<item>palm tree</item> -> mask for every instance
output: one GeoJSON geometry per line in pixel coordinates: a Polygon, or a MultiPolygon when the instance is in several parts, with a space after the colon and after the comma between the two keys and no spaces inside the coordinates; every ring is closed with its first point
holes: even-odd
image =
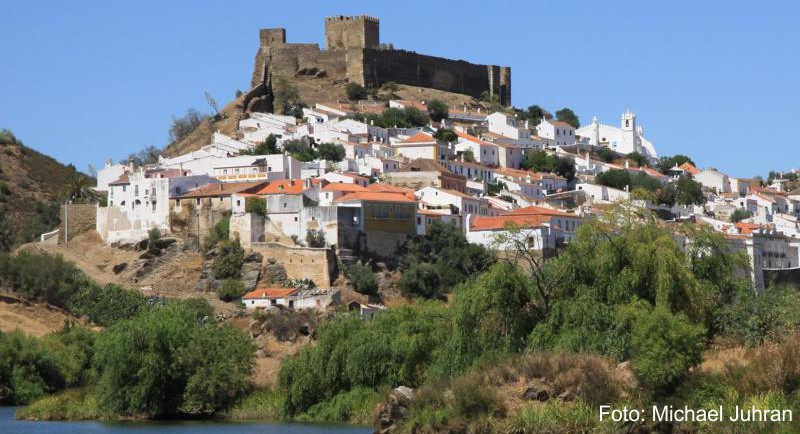
{"type": "Polygon", "coordinates": [[[93,187],[93,180],[84,174],[79,172],[74,172],[69,178],[67,186],[67,199],[79,203],[95,202],[98,198],[98,194],[93,187]]]}

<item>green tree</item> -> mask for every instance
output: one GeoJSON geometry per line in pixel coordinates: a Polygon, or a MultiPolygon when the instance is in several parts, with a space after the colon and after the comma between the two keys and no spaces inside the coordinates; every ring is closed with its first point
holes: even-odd
{"type": "Polygon", "coordinates": [[[20,330],[8,333],[0,332],[0,405],[24,405],[45,394],[55,392],[64,388],[65,381],[59,369],[58,361],[43,346],[37,339],[24,335],[20,330]]]}
{"type": "Polygon", "coordinates": [[[326,243],[324,231],[320,229],[308,229],[306,235],[306,242],[309,247],[318,248],[322,248],[326,246],[326,243]]]}
{"type": "Polygon", "coordinates": [[[249,379],[254,363],[254,349],[247,336],[227,326],[220,327],[199,321],[198,311],[180,302],[172,302],[134,318],[117,323],[98,338],[95,365],[100,375],[96,388],[99,406],[104,410],[118,415],[143,415],[149,417],[161,417],[182,414],[211,415],[229,409],[249,389],[249,379]]]}
{"type": "Polygon", "coordinates": [[[645,156],[640,153],[636,152],[633,152],[626,155],[626,158],[633,161],[638,167],[643,167],[647,165],[648,164],[648,160],[645,156]]]}
{"type": "Polygon", "coordinates": [[[448,142],[454,142],[458,140],[458,137],[455,132],[451,129],[440,128],[435,132],[434,137],[438,140],[448,142]]]}
{"type": "Polygon", "coordinates": [[[367,90],[362,86],[356,83],[351,82],[346,86],[346,90],[347,98],[352,101],[356,101],[366,99],[367,95],[367,90]]]}
{"type": "Polygon", "coordinates": [[[363,264],[359,261],[347,269],[347,274],[355,290],[360,293],[368,295],[378,295],[378,282],[369,264],[363,264]]]}
{"type": "Polygon", "coordinates": [[[659,171],[665,174],[667,174],[671,168],[681,165],[688,162],[694,166],[695,164],[690,157],[681,154],[677,154],[673,156],[666,156],[660,157],[657,166],[659,171]]]}
{"type": "Polygon", "coordinates": [[[440,122],[444,119],[448,117],[449,113],[449,109],[447,105],[442,101],[437,99],[433,99],[427,102],[427,107],[428,113],[431,119],[436,122],[440,122]]]}
{"type": "Polygon", "coordinates": [[[752,213],[750,211],[743,208],[738,208],[731,214],[730,219],[730,221],[735,223],[749,218],[752,217],[752,213]]]}
{"type": "Polygon", "coordinates": [[[578,116],[569,108],[564,108],[555,112],[556,120],[560,121],[565,122],[569,124],[575,128],[579,128],[580,124],[578,116]]]}
{"type": "Polygon", "coordinates": [[[172,123],[169,130],[169,140],[174,143],[184,139],[200,125],[208,116],[199,112],[193,108],[189,108],[184,116],[180,117],[172,116],[172,123]]]}
{"type": "Polygon", "coordinates": [[[252,149],[240,151],[240,155],[267,155],[280,154],[281,152],[277,145],[277,138],[273,134],[269,134],[266,139],[252,148],[252,149]]]}
{"type": "Polygon", "coordinates": [[[596,152],[600,160],[606,163],[612,163],[616,159],[617,155],[614,151],[611,150],[606,147],[600,147],[596,152]]]}
{"type": "Polygon", "coordinates": [[[410,266],[401,276],[398,285],[405,295],[430,299],[434,299],[442,297],[445,291],[441,282],[439,271],[434,265],[427,263],[418,263],[410,266]]]}
{"type": "Polygon", "coordinates": [[[705,203],[706,199],[702,189],[702,185],[695,181],[687,178],[681,178],[676,183],[676,203],[683,205],[701,205],[705,203]]]}
{"type": "Polygon", "coordinates": [[[236,278],[240,277],[242,267],[244,263],[244,251],[240,244],[239,239],[227,240],[221,241],[218,245],[219,252],[212,264],[212,270],[213,274],[216,279],[223,279],[236,278]]]}
{"type": "Polygon", "coordinates": [[[689,369],[701,361],[702,352],[705,346],[706,332],[704,326],[691,323],[685,315],[671,313],[667,308],[657,307],[651,311],[646,310],[639,313],[633,322],[630,339],[634,370],[642,383],[658,392],[674,386],[687,374],[689,369]]]}
{"type": "Polygon", "coordinates": [[[70,175],[67,186],[66,195],[68,199],[76,203],[87,203],[96,202],[98,195],[94,189],[95,183],[91,178],[79,172],[75,172],[70,175]]]}
{"type": "Polygon", "coordinates": [[[234,301],[240,299],[245,293],[245,287],[243,282],[237,279],[226,279],[220,287],[217,292],[219,299],[223,301],[228,302],[234,301]]]}
{"type": "Polygon", "coordinates": [[[335,162],[339,162],[343,160],[346,156],[346,152],[344,148],[341,144],[326,143],[322,143],[317,146],[317,154],[318,158],[326,160],[335,162]]]}
{"type": "Polygon", "coordinates": [[[505,353],[513,353],[525,348],[527,339],[536,322],[537,313],[533,306],[534,300],[532,283],[518,267],[507,261],[500,261],[475,281],[458,288],[455,293],[451,328],[453,335],[448,348],[442,355],[447,359],[446,363],[451,368],[450,375],[461,373],[479,359],[505,353]]]}
{"type": "Polygon", "coordinates": [[[524,113],[524,117],[528,119],[531,126],[535,126],[539,124],[544,119],[548,118],[552,118],[551,114],[541,107],[537,105],[530,105],[524,113]]]}
{"type": "Polygon", "coordinates": [[[304,137],[299,139],[291,139],[283,143],[283,149],[290,155],[300,161],[305,162],[312,161],[318,157],[317,153],[311,145],[308,138],[304,137]]]}
{"type": "Polygon", "coordinates": [[[473,151],[471,149],[467,149],[462,153],[462,157],[463,161],[468,162],[474,163],[475,159],[473,151]]]}
{"type": "Polygon", "coordinates": [[[251,196],[253,197],[245,197],[245,213],[251,213],[263,216],[266,215],[267,208],[265,198],[260,197],[251,196]]]}

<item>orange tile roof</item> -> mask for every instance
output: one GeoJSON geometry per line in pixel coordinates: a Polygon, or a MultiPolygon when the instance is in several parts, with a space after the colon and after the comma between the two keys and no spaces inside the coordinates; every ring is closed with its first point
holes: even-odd
{"type": "Polygon", "coordinates": [[[366,190],[373,192],[388,192],[405,194],[414,193],[413,190],[388,184],[374,183],[367,186],[366,190]]]}
{"type": "Polygon", "coordinates": [[[470,222],[471,230],[475,231],[500,230],[513,226],[521,227],[534,228],[540,227],[545,223],[549,222],[551,216],[539,215],[502,215],[490,217],[477,216],[470,222]]]}
{"type": "Polygon", "coordinates": [[[750,234],[762,227],[758,224],[742,222],[736,222],[735,226],[737,230],[740,234],[750,234]]]}
{"type": "Polygon", "coordinates": [[[285,179],[268,182],[270,183],[257,190],[250,193],[258,195],[284,194],[295,195],[302,194],[304,190],[304,182],[300,179],[285,179]]]}
{"type": "Polygon", "coordinates": [[[381,192],[375,192],[366,191],[362,192],[357,192],[348,194],[335,200],[334,202],[349,202],[356,201],[379,202],[412,203],[416,201],[408,197],[407,195],[399,193],[381,192]]]}
{"type": "Polygon", "coordinates": [[[696,174],[700,173],[700,170],[698,169],[693,165],[687,161],[688,162],[686,162],[679,166],[679,168],[684,170],[692,175],[696,175],[696,174]]]}
{"type": "Polygon", "coordinates": [[[260,182],[225,183],[220,183],[208,184],[192,190],[179,197],[182,198],[189,198],[212,197],[229,196],[233,194],[243,192],[247,190],[267,184],[265,180],[260,182]]]}
{"type": "Polygon", "coordinates": [[[437,140],[430,135],[422,132],[419,132],[413,136],[399,143],[432,143],[437,140]]]}
{"type": "Polygon", "coordinates": [[[354,192],[367,191],[367,189],[358,184],[352,183],[329,183],[322,188],[322,191],[333,191],[350,192],[354,192]]]}
{"type": "Polygon", "coordinates": [[[517,215],[515,216],[530,215],[553,216],[580,218],[580,216],[572,213],[568,213],[553,209],[543,207],[535,206],[529,206],[527,207],[521,208],[502,214],[505,215],[517,215]]]}
{"type": "Polygon", "coordinates": [[[247,293],[241,298],[246,299],[271,299],[284,298],[292,295],[298,291],[292,288],[261,288],[247,293]]]}
{"type": "Polygon", "coordinates": [[[466,140],[483,145],[495,145],[493,144],[480,139],[477,137],[458,131],[454,131],[457,136],[466,140]]]}

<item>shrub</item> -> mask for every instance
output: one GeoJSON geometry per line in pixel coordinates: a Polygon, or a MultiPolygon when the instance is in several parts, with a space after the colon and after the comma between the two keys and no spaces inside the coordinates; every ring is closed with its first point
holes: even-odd
{"type": "Polygon", "coordinates": [[[432,120],[439,122],[448,117],[449,111],[447,104],[437,99],[433,99],[427,102],[427,107],[428,113],[432,120]]]}
{"type": "Polygon", "coordinates": [[[451,387],[453,399],[452,404],[456,415],[464,419],[472,419],[479,415],[486,414],[494,417],[503,416],[505,413],[505,408],[502,400],[497,393],[496,389],[488,387],[481,382],[478,375],[473,373],[469,373],[455,380],[451,387]]]}
{"type": "Polygon", "coordinates": [[[309,247],[318,248],[323,248],[326,244],[324,231],[320,229],[308,229],[306,235],[306,242],[309,247]]]}
{"type": "Polygon", "coordinates": [[[238,239],[233,240],[227,240],[219,242],[219,253],[212,263],[212,270],[213,274],[216,279],[221,279],[238,278],[241,273],[241,269],[244,263],[244,250],[241,246],[238,239]]]}
{"type": "Polygon", "coordinates": [[[229,228],[230,222],[228,218],[223,218],[218,222],[211,228],[207,237],[205,241],[205,246],[206,250],[216,247],[219,242],[225,240],[229,240],[229,228]]]}
{"type": "Polygon", "coordinates": [[[685,376],[689,369],[700,361],[705,342],[705,328],[701,325],[692,324],[683,314],[672,314],[666,309],[657,307],[651,312],[641,314],[634,322],[630,338],[634,369],[641,382],[657,391],[662,391],[666,388],[672,387],[685,376]]]}
{"type": "Polygon", "coordinates": [[[245,210],[247,213],[251,213],[263,216],[266,215],[266,199],[259,197],[246,197],[245,202],[245,210]]]}
{"type": "Polygon", "coordinates": [[[169,130],[169,134],[170,142],[176,142],[185,138],[199,126],[208,116],[199,112],[193,108],[189,108],[184,116],[180,117],[172,116],[172,124],[169,130]]]}
{"type": "Polygon", "coordinates": [[[346,151],[341,144],[326,143],[322,143],[317,146],[317,150],[316,150],[318,158],[326,160],[335,162],[339,162],[343,160],[346,155],[346,151]]]}
{"type": "Polygon", "coordinates": [[[443,294],[443,290],[437,268],[431,264],[425,263],[421,263],[413,265],[404,272],[399,280],[398,284],[404,294],[408,296],[414,296],[432,299],[441,297],[443,294]]]}
{"type": "Polygon", "coordinates": [[[378,282],[372,270],[371,266],[367,264],[362,264],[360,261],[348,268],[347,275],[357,292],[368,295],[377,295],[378,291],[378,282]]]}
{"type": "Polygon", "coordinates": [[[346,87],[346,92],[348,100],[354,101],[366,99],[367,95],[366,89],[362,86],[356,83],[349,83],[346,87]]]}
{"type": "Polygon", "coordinates": [[[100,375],[97,387],[98,404],[102,410],[121,415],[140,415],[155,417],[183,414],[210,415],[226,410],[235,405],[248,389],[254,361],[254,349],[248,337],[230,326],[219,327],[198,321],[197,310],[178,302],[171,302],[162,307],[116,324],[100,337],[97,344],[96,366],[100,375]]]}
{"type": "Polygon", "coordinates": [[[746,219],[752,217],[752,213],[750,211],[743,208],[738,208],[731,214],[730,219],[730,221],[735,223],[746,219]]]}
{"type": "Polygon", "coordinates": [[[65,385],[65,380],[59,369],[58,362],[51,353],[46,350],[38,339],[24,335],[20,330],[8,333],[0,332],[0,405],[24,405],[45,394],[61,390],[65,385]]]}
{"type": "Polygon", "coordinates": [[[240,299],[245,293],[245,288],[244,283],[237,279],[226,279],[223,283],[218,290],[218,295],[219,299],[228,302],[240,299]]]}

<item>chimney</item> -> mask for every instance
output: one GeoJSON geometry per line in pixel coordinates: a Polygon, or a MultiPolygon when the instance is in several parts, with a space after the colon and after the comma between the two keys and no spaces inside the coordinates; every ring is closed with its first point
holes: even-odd
{"type": "Polygon", "coordinates": [[[626,169],[629,168],[629,160],[626,159],[625,162],[625,167],[626,169]]]}

